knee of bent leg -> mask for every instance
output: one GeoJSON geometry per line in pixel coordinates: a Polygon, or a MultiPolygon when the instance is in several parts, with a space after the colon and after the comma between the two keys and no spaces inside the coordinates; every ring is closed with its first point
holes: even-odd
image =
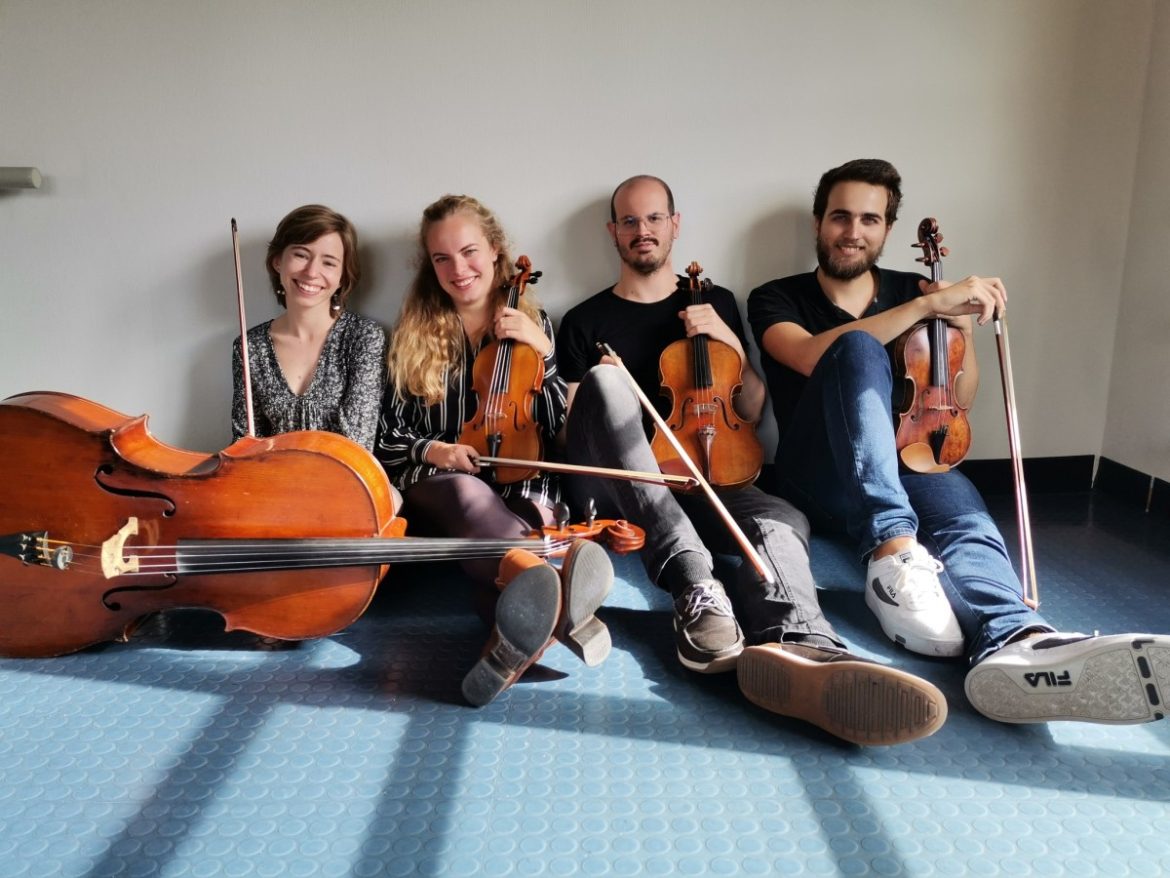
{"type": "Polygon", "coordinates": [[[627,378],[615,365],[600,364],[588,370],[578,388],[574,400],[574,407],[583,402],[592,410],[603,411],[615,420],[635,412],[640,418],[640,405],[630,386],[627,378]]]}
{"type": "Polygon", "coordinates": [[[838,358],[853,360],[880,356],[886,359],[884,346],[873,336],[863,330],[852,330],[844,333],[835,340],[826,353],[838,358]]]}

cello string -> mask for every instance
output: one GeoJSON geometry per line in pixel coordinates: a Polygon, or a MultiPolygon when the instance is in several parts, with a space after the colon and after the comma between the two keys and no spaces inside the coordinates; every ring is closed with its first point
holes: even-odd
{"type": "Polygon", "coordinates": [[[190,551],[190,546],[181,546],[169,553],[134,554],[127,557],[138,560],[138,571],[124,573],[120,575],[148,575],[166,572],[190,574],[201,572],[255,570],[301,569],[318,567],[369,566],[394,563],[465,558],[488,558],[501,556],[511,549],[525,549],[541,556],[554,554],[568,547],[574,540],[566,538],[551,539],[466,541],[460,545],[450,545],[453,541],[420,539],[419,543],[399,546],[400,540],[393,540],[394,546],[381,547],[395,551],[372,558],[368,547],[333,547],[325,545],[300,546],[297,551],[289,551],[287,547],[272,547],[272,554],[261,556],[246,552],[190,551]]]}

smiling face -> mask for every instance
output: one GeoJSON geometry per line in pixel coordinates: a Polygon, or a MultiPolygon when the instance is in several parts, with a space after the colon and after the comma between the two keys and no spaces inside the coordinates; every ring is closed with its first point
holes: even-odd
{"type": "Polygon", "coordinates": [[[656,180],[636,179],[616,192],[614,199],[614,212],[617,220],[606,224],[620,257],[631,268],[644,275],[651,275],[668,264],[674,240],[679,236],[679,215],[670,213],[669,199],[664,187],[656,180]]]}
{"type": "Polygon", "coordinates": [[[285,295],[286,306],[290,309],[307,309],[322,305],[328,309],[331,298],[341,285],[344,272],[345,249],[340,233],[330,232],[309,243],[288,245],[272,262],[272,267],[278,276],[285,295]]]}
{"type": "Polygon", "coordinates": [[[889,194],[884,187],[856,181],[846,181],[835,184],[829,194],[823,218],[814,222],[816,233],[816,250],[820,269],[826,276],[838,280],[851,280],[871,271],[881,254],[891,226],[886,223],[885,215],[889,194]]]}
{"type": "Polygon", "coordinates": [[[467,212],[457,212],[432,224],[426,234],[426,251],[441,288],[451,299],[457,311],[474,309],[489,301],[496,286],[495,267],[500,252],[490,244],[478,220],[467,212]]]}

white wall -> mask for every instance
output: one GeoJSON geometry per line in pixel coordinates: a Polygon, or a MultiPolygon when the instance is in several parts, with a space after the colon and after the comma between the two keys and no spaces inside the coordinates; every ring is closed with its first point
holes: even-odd
{"type": "MultiPolygon", "coordinates": [[[[297,204],[320,200],[347,214],[359,227],[368,282],[358,307],[390,325],[410,271],[414,232],[422,206],[447,191],[469,191],[499,212],[517,245],[547,275],[538,290],[554,316],[617,276],[603,227],[608,193],[625,175],[656,172],[673,184],[684,219],[676,266],[698,259],[714,279],[742,294],[764,280],[811,267],[810,194],[821,171],[855,156],[885,156],[903,172],[907,196],[883,264],[910,269],[917,221],[935,214],[952,249],[946,276],[999,273],[1010,288],[1014,361],[1027,455],[1096,454],[1101,448],[1141,121],[1154,15],[1154,0],[1101,4],[1094,0],[818,2],[479,2],[205,2],[0,0],[0,165],[37,165],[47,178],[43,190],[0,193],[1,396],[32,389],[69,390],[131,414],[150,412],[156,436],[184,447],[215,450],[227,442],[234,285],[228,219],[240,221],[251,323],[276,313],[261,264],[265,243],[279,217],[297,204]]],[[[978,344],[987,379],[973,415],[976,458],[1006,456],[992,335],[985,329],[978,344]]],[[[1165,106],[1165,8],[1160,23],[1161,108],[1165,106]]],[[[1158,139],[1142,141],[1148,165],[1166,139],[1165,118],[1158,139]]]]}
{"type": "Polygon", "coordinates": [[[1170,390],[1166,387],[1170,369],[1170,283],[1167,279],[1167,252],[1170,248],[1170,97],[1170,1],[1158,0],[1133,196],[1125,273],[1118,321],[1103,454],[1148,474],[1170,481],[1170,390]]]}

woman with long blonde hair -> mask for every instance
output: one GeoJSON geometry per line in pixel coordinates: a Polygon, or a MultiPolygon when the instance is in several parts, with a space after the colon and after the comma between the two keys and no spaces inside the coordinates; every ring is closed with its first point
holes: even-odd
{"type": "MultiPolygon", "coordinates": [[[[481,478],[476,449],[459,441],[464,423],[474,415],[478,401],[471,385],[474,357],[491,341],[505,339],[532,347],[544,360],[544,379],[532,413],[548,449],[566,418],[566,387],[557,373],[552,322],[527,294],[515,309],[506,306],[505,287],[513,267],[506,237],[497,217],[476,199],[463,195],[447,195],[425,208],[420,226],[418,267],[391,338],[388,379],[375,453],[404,497],[403,516],[424,533],[463,538],[520,538],[552,522],[561,491],[552,473],[504,486],[481,478]]],[[[599,663],[610,650],[609,632],[593,615],[612,585],[612,569],[603,548],[578,542],[566,558],[557,589],[550,587],[558,572],[532,556],[504,564],[513,572],[497,606],[489,650],[464,681],[463,692],[471,703],[485,704],[505,689],[537,658],[554,634],[589,664],[599,663]]],[[[496,567],[488,561],[463,562],[467,574],[494,594],[496,567]]]]}

